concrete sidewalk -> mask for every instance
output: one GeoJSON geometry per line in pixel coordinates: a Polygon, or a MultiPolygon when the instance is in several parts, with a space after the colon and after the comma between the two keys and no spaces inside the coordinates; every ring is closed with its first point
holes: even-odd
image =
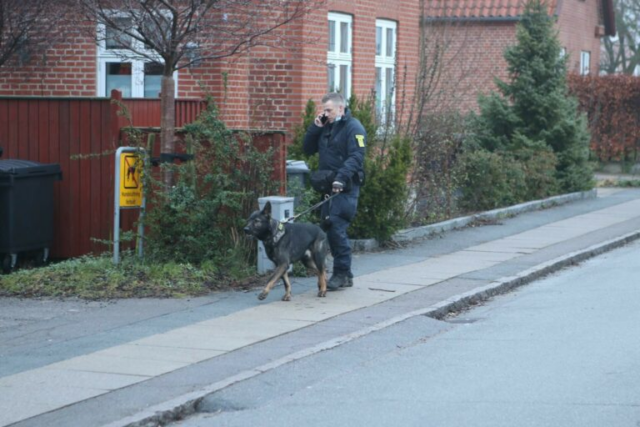
{"type": "MultiPolygon", "coordinates": [[[[439,316],[495,294],[506,291],[548,273],[640,237],[640,190],[605,189],[599,191],[598,197],[502,220],[497,224],[458,230],[393,251],[358,254],[355,259],[355,286],[317,299],[314,279],[294,279],[292,302],[281,302],[282,287],[275,288],[264,303],[255,299],[260,290],[249,293],[230,293],[187,302],[129,301],[99,307],[78,318],[87,326],[85,332],[48,320],[57,339],[50,343],[29,339],[30,334],[44,338],[45,320],[37,327],[23,326],[23,335],[10,335],[0,328],[0,426],[102,426],[149,425],[192,410],[202,397],[235,382],[258,375],[270,369],[330,348],[417,315],[439,316]],[[105,321],[106,314],[130,320],[103,330],[93,324],[105,321]],[[144,312],[151,303],[165,307],[145,317],[128,311],[144,312]]],[[[0,303],[4,320],[14,303],[23,311],[34,307],[23,301],[7,300],[0,303]]]]}

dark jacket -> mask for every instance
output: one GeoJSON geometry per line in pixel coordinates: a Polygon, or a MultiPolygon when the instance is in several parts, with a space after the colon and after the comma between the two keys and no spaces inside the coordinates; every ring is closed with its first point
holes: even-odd
{"type": "Polygon", "coordinates": [[[336,171],[336,180],[346,184],[360,185],[364,180],[364,161],[366,141],[366,133],[364,127],[357,119],[352,117],[349,111],[345,108],[345,113],[341,120],[331,124],[327,123],[323,127],[319,127],[312,123],[308,129],[303,142],[303,149],[306,155],[312,155],[319,151],[319,169],[336,171]]]}

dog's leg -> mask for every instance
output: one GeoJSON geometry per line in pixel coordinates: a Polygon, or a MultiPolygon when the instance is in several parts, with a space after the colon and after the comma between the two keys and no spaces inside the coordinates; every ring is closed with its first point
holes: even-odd
{"type": "Polygon", "coordinates": [[[282,278],[285,288],[285,294],[282,299],[282,301],[290,301],[291,299],[291,284],[288,275],[288,271],[285,271],[285,272],[282,278]]]}
{"type": "Polygon", "coordinates": [[[317,240],[314,246],[313,259],[310,264],[315,268],[318,280],[318,297],[326,297],[327,287],[326,266],[327,242],[325,237],[321,240],[317,240]]]}
{"type": "Polygon", "coordinates": [[[327,283],[326,268],[322,268],[322,269],[318,271],[318,289],[319,287],[318,297],[326,297],[327,289],[327,283]]]}
{"type": "Polygon", "coordinates": [[[281,265],[283,264],[277,266],[271,278],[263,290],[258,297],[259,300],[264,300],[268,295],[270,291],[275,284],[283,275],[286,271],[289,265],[281,265]]]}

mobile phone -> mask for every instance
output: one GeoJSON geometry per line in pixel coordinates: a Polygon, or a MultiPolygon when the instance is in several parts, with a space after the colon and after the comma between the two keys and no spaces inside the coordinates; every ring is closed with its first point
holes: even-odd
{"type": "Polygon", "coordinates": [[[328,118],[324,113],[320,118],[320,120],[322,124],[326,124],[326,123],[328,119],[328,118]]]}

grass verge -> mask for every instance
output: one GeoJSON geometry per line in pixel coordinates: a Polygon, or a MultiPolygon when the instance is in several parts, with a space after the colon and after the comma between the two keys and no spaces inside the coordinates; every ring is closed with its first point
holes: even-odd
{"type": "Polygon", "coordinates": [[[250,269],[242,270],[223,270],[211,264],[206,263],[198,267],[188,264],[169,263],[163,264],[155,264],[145,263],[130,255],[124,256],[121,263],[117,266],[113,264],[110,255],[102,256],[86,256],[51,264],[45,267],[19,270],[11,274],[0,276],[0,296],[32,298],[37,297],[74,297],[93,300],[100,299],[135,298],[175,298],[204,295],[213,291],[236,289],[248,289],[257,285],[260,280],[250,269]]]}
{"type": "Polygon", "coordinates": [[[597,182],[597,187],[613,187],[632,188],[636,188],[640,187],[640,179],[625,179],[619,178],[617,179],[607,179],[601,180],[597,182]]]}

